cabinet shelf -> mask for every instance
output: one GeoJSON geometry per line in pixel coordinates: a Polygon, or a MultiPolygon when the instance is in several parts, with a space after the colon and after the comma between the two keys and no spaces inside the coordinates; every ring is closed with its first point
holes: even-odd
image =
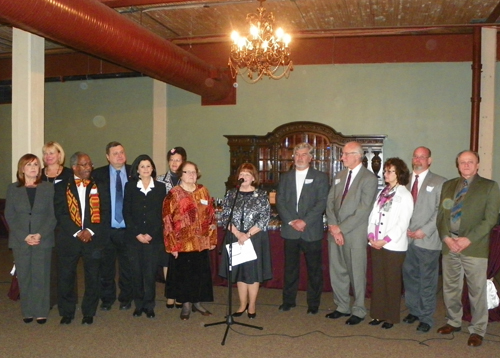
{"type": "Polygon", "coordinates": [[[224,135],[228,140],[228,145],[230,149],[230,172],[226,185],[226,189],[233,188],[236,184],[235,174],[240,164],[247,162],[254,164],[259,172],[261,187],[269,191],[276,189],[281,174],[286,172],[293,168],[293,150],[296,145],[306,141],[314,147],[314,157],[311,162],[311,166],[328,174],[330,179],[330,184],[337,172],[343,169],[343,165],[341,161],[341,152],[345,142],[356,141],[361,144],[365,153],[363,160],[363,165],[376,174],[379,179],[379,186],[383,186],[383,178],[380,172],[381,163],[383,163],[383,145],[386,135],[353,135],[345,136],[324,124],[313,122],[300,121],[287,123],[278,127],[273,131],[263,136],[253,135],[224,135]]]}

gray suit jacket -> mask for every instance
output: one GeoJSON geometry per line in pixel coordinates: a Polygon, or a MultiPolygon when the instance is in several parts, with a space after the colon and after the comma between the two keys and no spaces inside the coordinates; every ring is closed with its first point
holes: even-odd
{"type": "Polygon", "coordinates": [[[376,176],[362,165],[360,170],[350,185],[349,190],[341,207],[341,201],[348,173],[348,169],[344,169],[336,175],[328,196],[326,213],[328,220],[328,225],[339,225],[345,240],[345,246],[351,248],[363,248],[367,246],[367,232],[368,220],[377,192],[377,187],[378,181],[376,176]]]}
{"type": "MultiPolygon", "coordinates": [[[[420,229],[427,235],[422,239],[415,240],[408,237],[408,241],[409,245],[414,245],[421,248],[431,250],[441,250],[442,246],[442,242],[439,236],[436,224],[436,219],[439,205],[442,186],[446,179],[429,171],[423,181],[415,204],[413,213],[409,227],[410,232],[420,229]]],[[[406,187],[411,193],[411,184],[413,180],[413,173],[412,178],[406,187]]]]}
{"type": "Polygon", "coordinates": [[[20,248],[26,246],[25,238],[30,234],[40,233],[41,237],[39,247],[44,248],[49,248],[54,246],[54,230],[56,225],[56,221],[53,202],[54,198],[54,186],[52,183],[42,182],[37,185],[35,200],[32,209],[25,186],[17,187],[17,182],[9,185],[7,190],[5,216],[9,226],[9,248],[20,248]]]}
{"type": "Polygon", "coordinates": [[[281,233],[282,237],[288,239],[302,239],[306,241],[316,241],[322,239],[324,230],[323,219],[323,214],[325,210],[328,190],[328,177],[326,173],[318,171],[310,167],[307,174],[301,193],[297,210],[296,171],[292,170],[286,173],[282,174],[277,191],[277,197],[276,206],[282,222],[281,233]],[[307,225],[303,232],[295,231],[288,223],[296,219],[301,219],[305,221],[307,225]]]}

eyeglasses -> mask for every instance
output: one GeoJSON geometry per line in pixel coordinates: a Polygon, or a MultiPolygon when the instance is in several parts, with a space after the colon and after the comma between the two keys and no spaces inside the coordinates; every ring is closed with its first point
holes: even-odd
{"type": "Polygon", "coordinates": [[[385,170],[383,171],[384,175],[386,173],[394,173],[397,171],[393,170],[385,170]]]}
{"type": "Polygon", "coordinates": [[[342,155],[340,156],[346,156],[351,155],[358,154],[358,152],[344,152],[340,154],[342,155]]]}
{"type": "Polygon", "coordinates": [[[295,152],[294,157],[307,157],[312,155],[309,153],[296,153],[295,152]]]}
{"type": "Polygon", "coordinates": [[[198,173],[195,171],[183,171],[183,173],[190,175],[195,175],[198,173]]]}
{"type": "Polygon", "coordinates": [[[428,156],[414,156],[411,158],[420,160],[424,160],[430,157],[428,156]]]}
{"type": "Polygon", "coordinates": [[[83,168],[88,167],[93,167],[93,163],[91,162],[87,162],[89,163],[77,163],[77,165],[83,168]]]}

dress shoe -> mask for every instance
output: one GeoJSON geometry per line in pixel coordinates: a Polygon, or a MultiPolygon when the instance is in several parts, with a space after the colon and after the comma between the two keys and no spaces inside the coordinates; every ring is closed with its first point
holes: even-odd
{"type": "Polygon", "coordinates": [[[483,340],[483,337],[477,334],[473,333],[474,334],[471,334],[467,342],[468,346],[471,346],[476,347],[481,345],[483,340]]]}
{"type": "Polygon", "coordinates": [[[175,305],[173,302],[172,304],[166,303],[166,308],[168,309],[172,309],[176,306],[175,305]]]}
{"type": "Polygon", "coordinates": [[[248,305],[249,307],[248,303],[243,311],[238,311],[234,312],[232,316],[234,317],[238,317],[242,316],[243,313],[248,310],[248,305]]]}
{"type": "Polygon", "coordinates": [[[141,308],[136,308],[133,313],[133,316],[136,317],[140,317],[142,315],[143,311],[143,309],[141,308]]]}
{"type": "Polygon", "coordinates": [[[23,322],[26,323],[30,323],[34,320],[33,319],[32,317],[28,318],[23,318],[23,322]]]}
{"type": "Polygon", "coordinates": [[[412,324],[416,321],[420,319],[416,316],[411,314],[408,314],[403,320],[403,322],[410,324],[412,324]]]}
{"type": "Polygon", "coordinates": [[[152,309],[145,309],[144,312],[145,313],[147,318],[154,318],[155,316],[154,310],[152,309]]]}
{"type": "Polygon", "coordinates": [[[181,320],[187,320],[189,319],[192,308],[192,304],[190,302],[186,302],[182,305],[182,309],[180,315],[181,320]]]}
{"type": "Polygon", "coordinates": [[[119,309],[122,310],[129,310],[131,307],[131,302],[123,302],[121,303],[120,304],[119,309]]]}
{"type": "Polygon", "coordinates": [[[461,331],[461,327],[455,327],[448,324],[446,324],[438,329],[437,332],[437,333],[444,334],[448,334],[461,331]]]}
{"type": "Polygon", "coordinates": [[[282,312],[289,311],[291,310],[289,309],[296,307],[296,304],[290,304],[284,303],[278,307],[279,311],[284,311],[282,312]]]}
{"type": "Polygon", "coordinates": [[[394,325],[394,324],[386,322],[385,321],[382,325],[382,328],[385,329],[391,329],[394,325]]]}
{"type": "Polygon", "coordinates": [[[68,316],[63,316],[60,322],[60,324],[65,324],[67,325],[71,323],[73,318],[68,316]]]}
{"type": "Polygon", "coordinates": [[[193,312],[198,312],[204,316],[211,316],[212,314],[212,313],[204,308],[199,304],[193,304],[192,309],[193,312]]]}
{"type": "Polygon", "coordinates": [[[93,324],[93,317],[91,316],[84,316],[82,320],[82,324],[85,325],[89,325],[93,324]]]}
{"type": "Polygon", "coordinates": [[[347,317],[351,315],[347,313],[338,312],[340,311],[335,310],[335,311],[330,313],[325,316],[326,318],[335,319],[342,317],[347,317]]]}
{"type": "Polygon", "coordinates": [[[317,314],[319,310],[318,307],[308,307],[307,312],[307,314],[314,315],[316,315],[317,314]]]}
{"type": "Polygon", "coordinates": [[[365,318],[361,318],[355,315],[350,315],[352,316],[348,318],[345,323],[347,325],[356,325],[363,321],[364,319],[365,318]]]}
{"type": "Polygon", "coordinates": [[[113,304],[107,303],[102,303],[100,307],[101,310],[105,311],[109,311],[111,309],[112,305],[113,304]]]}
{"type": "Polygon", "coordinates": [[[379,325],[383,322],[385,321],[377,319],[372,319],[369,323],[369,325],[375,326],[379,325]]]}
{"type": "Polygon", "coordinates": [[[254,313],[250,313],[247,311],[248,318],[251,319],[255,319],[256,317],[256,312],[254,313]]]}
{"type": "Polygon", "coordinates": [[[45,324],[47,321],[47,319],[45,318],[37,318],[36,321],[38,324],[45,324]]]}
{"type": "Polygon", "coordinates": [[[429,324],[422,322],[420,322],[416,330],[420,332],[421,332],[425,333],[429,331],[431,327],[430,326],[429,324]]]}

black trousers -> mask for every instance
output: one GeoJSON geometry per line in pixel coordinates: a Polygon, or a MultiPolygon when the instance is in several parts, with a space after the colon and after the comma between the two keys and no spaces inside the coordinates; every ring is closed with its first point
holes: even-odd
{"type": "Polygon", "coordinates": [[[133,293],[133,298],[136,309],[154,309],[155,305],[156,289],[156,276],[159,256],[161,245],[153,239],[150,244],[144,244],[140,242],[135,238],[128,238],[127,245],[129,252],[132,273],[133,293]]]}
{"type": "Polygon", "coordinates": [[[283,297],[283,303],[293,305],[295,302],[299,284],[300,270],[300,253],[303,252],[305,256],[308,276],[307,299],[308,307],[319,307],[323,284],[322,263],[322,240],[310,242],[300,239],[296,240],[288,239],[284,239],[284,249],[285,259],[283,297]]]}
{"type": "Polygon", "coordinates": [[[125,229],[111,229],[109,241],[103,250],[103,258],[101,262],[100,273],[100,298],[104,304],[113,304],[117,297],[117,292],[115,279],[116,275],[116,261],[118,260],[119,273],[118,284],[120,291],[118,297],[119,303],[127,303],[131,302],[133,297],[132,270],[129,255],[125,239],[125,229]]]}
{"type": "Polygon", "coordinates": [[[102,253],[102,248],[97,246],[94,242],[84,243],[74,237],[63,237],[56,240],[56,247],[58,258],[58,308],[60,316],[74,317],[76,309],[77,297],[75,288],[78,262],[82,257],[84,272],[85,289],[81,307],[83,316],[94,316],[98,305],[99,295],[99,270],[102,253]]]}

